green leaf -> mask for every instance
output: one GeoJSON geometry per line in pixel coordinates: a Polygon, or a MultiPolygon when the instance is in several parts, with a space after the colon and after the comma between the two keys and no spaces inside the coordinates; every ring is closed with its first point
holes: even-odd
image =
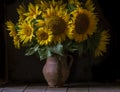
{"type": "Polygon", "coordinates": [[[68,7],[68,13],[72,12],[76,7],[75,4],[69,4],[68,7]]]}
{"type": "Polygon", "coordinates": [[[42,47],[44,48],[39,48],[38,51],[39,56],[40,60],[43,60],[47,58],[47,56],[46,47],[42,47]]]}
{"type": "Polygon", "coordinates": [[[87,40],[87,50],[91,52],[89,53],[94,53],[95,50],[98,46],[98,44],[100,40],[100,32],[99,31],[95,33],[87,40]]]}
{"type": "Polygon", "coordinates": [[[63,55],[63,45],[62,44],[58,44],[54,46],[52,46],[49,48],[51,52],[59,55],[63,55]]]}
{"type": "Polygon", "coordinates": [[[25,55],[29,56],[30,55],[34,54],[39,48],[39,45],[37,43],[35,46],[30,48],[31,49],[27,49],[25,55]]]}
{"type": "Polygon", "coordinates": [[[52,56],[52,54],[49,48],[47,51],[47,57],[52,56]]]}

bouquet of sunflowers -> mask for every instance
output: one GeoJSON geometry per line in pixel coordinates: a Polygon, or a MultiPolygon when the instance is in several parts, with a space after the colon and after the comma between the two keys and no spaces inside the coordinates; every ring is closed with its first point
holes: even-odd
{"type": "Polygon", "coordinates": [[[87,0],[86,2],[82,2],[75,0],[68,0],[67,2],[63,2],[62,0],[58,1],[52,0],[37,0],[33,2],[35,3],[30,2],[27,6],[23,4],[19,5],[17,9],[18,16],[18,20],[17,23],[13,23],[10,19],[6,23],[7,29],[9,32],[9,36],[13,38],[13,41],[15,48],[19,49],[21,48],[25,48],[26,52],[25,51],[25,55],[29,55],[36,54],[40,57],[41,60],[45,59],[50,56],[54,55],[58,55],[63,56],[69,52],[73,53],[77,51],[79,55],[86,53],[92,54],[94,56],[100,56],[104,55],[102,54],[107,51],[107,44],[109,44],[110,38],[109,30],[107,29],[101,28],[99,22],[99,17],[95,11],[96,8],[91,0],[87,0]]]}

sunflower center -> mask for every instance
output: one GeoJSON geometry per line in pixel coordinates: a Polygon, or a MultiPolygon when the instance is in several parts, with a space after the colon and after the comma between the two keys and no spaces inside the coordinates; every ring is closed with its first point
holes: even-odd
{"type": "Polygon", "coordinates": [[[85,14],[80,14],[76,17],[75,24],[75,29],[77,33],[82,34],[86,32],[89,26],[89,19],[87,15],[85,14]]]}
{"type": "Polygon", "coordinates": [[[57,16],[51,16],[51,17],[47,19],[46,24],[46,25],[48,28],[49,29],[53,32],[54,35],[58,35],[64,32],[66,28],[66,22],[61,18],[57,16]]]}
{"type": "Polygon", "coordinates": [[[40,38],[41,40],[45,40],[48,39],[48,34],[46,33],[42,33],[41,35],[40,33],[40,38]]]}
{"type": "Polygon", "coordinates": [[[32,31],[33,30],[29,27],[26,27],[25,34],[28,36],[30,36],[32,31]]]}

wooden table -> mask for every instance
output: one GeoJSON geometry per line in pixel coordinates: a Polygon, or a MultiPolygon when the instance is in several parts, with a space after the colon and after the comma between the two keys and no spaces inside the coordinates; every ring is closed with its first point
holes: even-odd
{"type": "Polygon", "coordinates": [[[62,87],[58,88],[50,88],[46,85],[48,84],[34,83],[21,83],[23,84],[19,83],[10,83],[0,86],[0,92],[120,92],[120,86],[118,82],[118,84],[110,83],[76,83],[66,84],[62,87]]]}

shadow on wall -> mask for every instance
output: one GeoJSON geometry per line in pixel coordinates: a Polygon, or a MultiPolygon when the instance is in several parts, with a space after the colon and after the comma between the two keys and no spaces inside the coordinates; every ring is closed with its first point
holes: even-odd
{"type": "Polygon", "coordinates": [[[117,31],[118,23],[116,23],[116,20],[118,20],[117,17],[118,19],[117,15],[117,11],[114,11],[117,9],[116,5],[117,7],[117,2],[116,0],[114,1],[105,2],[104,0],[98,0],[98,3],[103,15],[105,20],[106,20],[107,23],[109,28],[110,28],[111,38],[110,44],[108,48],[107,56],[104,60],[104,61],[98,64],[94,65],[92,70],[93,72],[93,77],[94,75],[93,79],[99,81],[115,81],[120,80],[120,64],[119,60],[120,61],[117,54],[118,52],[119,54],[118,49],[118,35],[117,31]],[[112,6],[115,5],[115,7],[112,6]],[[115,16],[114,18],[112,17],[115,16]]]}

